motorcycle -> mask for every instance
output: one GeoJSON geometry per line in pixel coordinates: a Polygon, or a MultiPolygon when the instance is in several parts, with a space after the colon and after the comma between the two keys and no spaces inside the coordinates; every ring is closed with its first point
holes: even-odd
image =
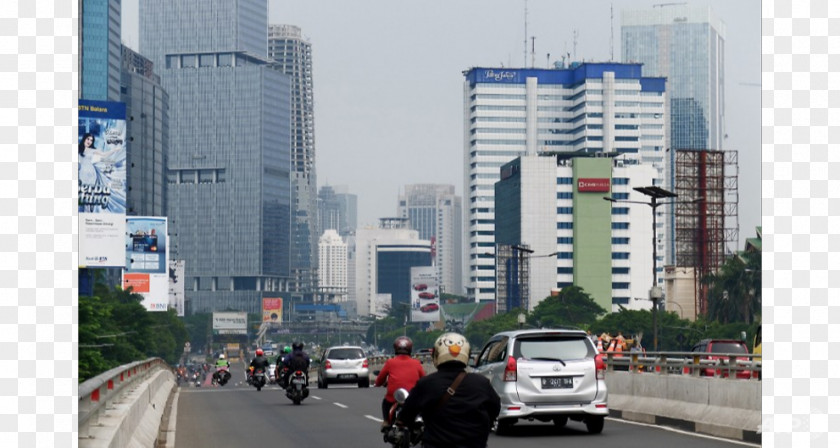
{"type": "Polygon", "coordinates": [[[412,424],[408,426],[400,426],[396,424],[403,405],[409,394],[407,390],[403,388],[398,388],[394,394],[395,401],[390,410],[388,420],[388,425],[382,429],[384,441],[390,444],[395,448],[408,448],[420,444],[423,432],[423,425],[422,418],[418,415],[412,424]]]}
{"type": "Polygon", "coordinates": [[[230,372],[228,371],[228,367],[224,366],[219,366],[213,374],[212,381],[214,385],[219,384],[217,385],[223,386],[230,380],[231,376],[230,372]]]}
{"type": "Polygon", "coordinates": [[[288,389],[287,378],[287,374],[289,370],[288,366],[283,365],[277,369],[276,378],[276,382],[284,389],[288,389]]]}
{"type": "Polygon", "coordinates": [[[255,387],[259,392],[265,386],[267,382],[265,372],[261,369],[257,370],[252,370],[252,374],[248,377],[248,384],[255,387]]]}
{"type": "Polygon", "coordinates": [[[293,401],[294,405],[300,405],[302,400],[308,397],[309,393],[305,374],[301,370],[297,370],[289,376],[288,383],[286,390],[286,396],[293,401]]]}

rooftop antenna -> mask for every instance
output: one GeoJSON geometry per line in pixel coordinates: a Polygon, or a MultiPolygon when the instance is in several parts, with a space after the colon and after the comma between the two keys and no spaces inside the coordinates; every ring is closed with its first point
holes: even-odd
{"type": "Polygon", "coordinates": [[[575,60],[577,60],[576,50],[577,46],[578,30],[574,28],[573,33],[573,52],[572,54],[575,60]]]}
{"type": "Polygon", "coordinates": [[[524,0],[524,36],[523,59],[523,67],[527,67],[527,52],[528,30],[528,17],[527,0],[524,0]]]}
{"type": "Polygon", "coordinates": [[[547,62],[546,68],[549,69],[550,67],[550,53],[547,53],[546,56],[546,64],[547,62]]]}
{"type": "Polygon", "coordinates": [[[614,32],[613,11],[613,5],[611,2],[610,13],[611,32],[610,45],[610,61],[613,62],[614,60],[614,54],[613,50],[614,44],[614,32]]]}
{"type": "Polygon", "coordinates": [[[531,39],[532,43],[531,50],[531,68],[535,68],[535,36],[532,36],[531,39]]]}

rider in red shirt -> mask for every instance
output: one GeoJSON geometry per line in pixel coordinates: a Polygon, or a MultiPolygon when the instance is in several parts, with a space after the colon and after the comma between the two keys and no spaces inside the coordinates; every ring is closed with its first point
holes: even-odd
{"type": "Polygon", "coordinates": [[[413,343],[409,337],[401,336],[395,339],[394,344],[395,357],[386,361],[375,381],[375,387],[383,386],[387,380],[387,391],[382,403],[383,427],[387,427],[388,423],[390,410],[395,401],[394,397],[394,393],[397,389],[402,388],[410,391],[421,377],[425,376],[425,371],[420,362],[410,356],[413,348],[413,343]]]}

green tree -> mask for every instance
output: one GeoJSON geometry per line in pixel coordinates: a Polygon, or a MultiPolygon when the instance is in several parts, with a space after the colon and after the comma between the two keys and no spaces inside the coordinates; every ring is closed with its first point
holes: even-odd
{"type": "Polygon", "coordinates": [[[608,312],[593,300],[590,295],[581,288],[573,285],[562,289],[558,295],[547,297],[538,304],[528,318],[528,322],[534,326],[546,327],[571,326],[586,329],[600,316],[608,312]]]}
{"type": "Polygon", "coordinates": [[[474,350],[480,350],[486,341],[496,333],[504,331],[519,329],[518,316],[521,310],[517,308],[505,313],[498,314],[490,318],[479,321],[474,320],[469,322],[465,329],[464,335],[468,340],[474,350]]]}
{"type": "Polygon", "coordinates": [[[728,258],[717,272],[708,275],[702,281],[709,286],[708,293],[708,318],[722,323],[739,322],[750,324],[756,321],[756,316],[760,313],[761,303],[761,251],[750,251],[728,258]]]}

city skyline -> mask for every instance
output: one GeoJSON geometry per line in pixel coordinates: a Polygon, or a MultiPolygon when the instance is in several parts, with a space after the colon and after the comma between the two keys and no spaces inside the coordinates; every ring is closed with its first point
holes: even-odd
{"type": "MultiPolygon", "coordinates": [[[[622,9],[652,8],[656,1],[635,1],[612,4],[612,34],[610,30],[611,3],[599,0],[576,6],[573,14],[560,2],[528,1],[528,36],[534,36],[534,56],[525,53],[525,2],[494,1],[395,5],[379,0],[348,4],[333,1],[295,2],[270,0],[268,23],[298,25],[313,47],[318,186],[344,184],[358,197],[359,226],[375,226],[379,218],[393,215],[392,205],[400,194],[402,185],[414,183],[447,183],[462,191],[463,106],[462,71],[479,66],[534,66],[542,68],[568,54],[569,59],[592,61],[621,61],[620,26],[622,9]]],[[[726,54],[725,101],[728,139],[725,148],[739,151],[739,248],[761,222],[760,185],[760,1],[734,2],[707,0],[689,2],[693,5],[709,5],[726,25],[726,54]]],[[[132,0],[123,2],[124,38],[131,47],[131,28],[132,0]]]]}

